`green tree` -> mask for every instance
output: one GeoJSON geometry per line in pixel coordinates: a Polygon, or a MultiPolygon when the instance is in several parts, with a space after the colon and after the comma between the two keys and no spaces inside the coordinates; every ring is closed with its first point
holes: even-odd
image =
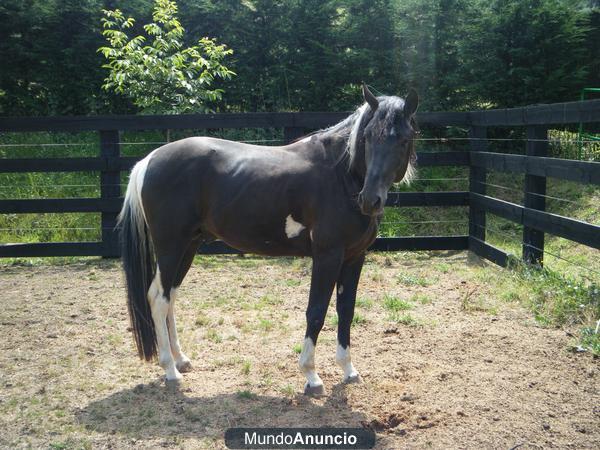
{"type": "Polygon", "coordinates": [[[110,69],[103,88],[129,97],[143,113],[164,113],[207,112],[211,111],[210,104],[222,99],[223,89],[211,87],[216,80],[229,80],[235,73],[226,67],[221,61],[233,52],[224,45],[217,45],[216,40],[205,37],[199,40],[196,45],[185,47],[183,41],[185,31],[177,17],[177,4],[171,0],[156,0],[153,12],[153,21],[143,27],[147,37],[140,35],[130,38],[126,32],[134,26],[134,19],[125,16],[121,10],[103,10],[103,34],[110,45],[98,49],[109,62],[102,67],[110,69]]]}
{"type": "Polygon", "coordinates": [[[462,58],[464,63],[458,74],[462,83],[473,95],[473,102],[494,107],[507,107],[537,103],[546,103],[575,100],[587,76],[589,61],[586,57],[585,37],[590,31],[588,27],[588,15],[571,0],[534,0],[523,2],[508,0],[479,0],[480,17],[472,22],[462,43],[462,58]]]}

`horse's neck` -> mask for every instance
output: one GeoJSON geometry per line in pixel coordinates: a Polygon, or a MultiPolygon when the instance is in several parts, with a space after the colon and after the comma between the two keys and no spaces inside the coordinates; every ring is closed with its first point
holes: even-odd
{"type": "Polygon", "coordinates": [[[354,196],[361,190],[363,185],[366,171],[366,167],[364,155],[364,142],[357,143],[358,149],[352,160],[351,166],[349,168],[350,156],[347,152],[348,138],[340,136],[326,136],[323,142],[329,164],[334,165],[340,176],[338,178],[343,182],[345,189],[349,195],[354,196]]]}

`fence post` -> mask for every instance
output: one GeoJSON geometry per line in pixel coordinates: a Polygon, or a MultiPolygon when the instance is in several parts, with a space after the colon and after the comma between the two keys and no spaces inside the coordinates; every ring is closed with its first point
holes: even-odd
{"type": "MultiPolygon", "coordinates": [[[[541,265],[543,264],[544,232],[525,226],[523,227],[523,260],[527,263],[541,265]]],[[[546,179],[545,177],[530,175],[526,173],[524,185],[524,207],[545,211],[546,179]]],[[[530,126],[527,127],[527,135],[526,152],[527,156],[547,156],[548,152],[548,131],[547,126],[542,125],[530,126]]]]}
{"type": "MultiPolygon", "coordinates": [[[[117,161],[120,156],[120,134],[118,130],[100,130],[100,155],[106,164],[100,175],[101,191],[101,199],[119,198],[121,195],[120,182],[120,172],[118,169],[117,161]]],[[[106,258],[116,257],[120,257],[119,240],[118,233],[115,229],[118,212],[110,212],[104,211],[101,213],[102,241],[102,256],[106,258]]]]}
{"type": "MultiPolygon", "coordinates": [[[[485,211],[477,207],[470,203],[469,208],[469,236],[473,237],[485,242],[486,234],[486,216],[485,211]]],[[[482,167],[476,167],[470,164],[469,177],[469,192],[484,195],[486,194],[487,170],[482,167]]],[[[487,150],[487,128],[482,126],[471,126],[469,130],[470,148],[471,152],[487,150]]]]}
{"type": "Polygon", "coordinates": [[[300,127],[284,127],[284,144],[288,144],[306,134],[304,128],[300,127]]]}

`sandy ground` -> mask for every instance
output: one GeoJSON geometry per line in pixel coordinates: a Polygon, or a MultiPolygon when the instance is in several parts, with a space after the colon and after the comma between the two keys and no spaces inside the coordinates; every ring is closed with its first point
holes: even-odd
{"type": "Polygon", "coordinates": [[[195,365],[179,388],[165,385],[159,367],[138,361],[129,335],[122,276],[115,261],[91,261],[61,266],[45,265],[0,267],[0,285],[3,297],[0,313],[0,446],[48,448],[224,448],[224,429],[235,426],[364,426],[377,431],[376,448],[600,448],[600,362],[589,355],[569,352],[569,330],[538,327],[529,312],[513,303],[500,301],[491,279],[502,275],[502,270],[463,253],[400,253],[393,256],[370,256],[359,291],[358,323],[353,327],[353,359],[364,381],[355,385],[341,385],[341,371],[335,364],[335,320],[332,307],[317,349],[317,366],[328,393],[322,398],[307,398],[301,393],[304,380],[297,367],[298,345],[303,341],[305,308],[309,284],[309,260],[226,257],[205,258],[193,267],[181,290],[176,308],[182,346],[195,365]],[[411,309],[394,313],[385,307],[385,295],[409,301],[411,309]]]}

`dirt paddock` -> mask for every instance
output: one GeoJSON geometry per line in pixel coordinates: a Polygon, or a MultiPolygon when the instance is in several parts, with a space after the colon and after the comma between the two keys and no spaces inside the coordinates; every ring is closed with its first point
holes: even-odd
{"type": "Polygon", "coordinates": [[[504,299],[493,280],[506,276],[504,270],[462,253],[403,253],[371,256],[364,270],[352,339],[353,359],[364,380],[361,384],[341,385],[341,371],[335,364],[335,308],[331,308],[317,348],[317,367],[328,391],[323,398],[307,398],[301,394],[304,379],[297,367],[299,345],[303,339],[310,266],[307,260],[228,257],[199,257],[182,287],[176,310],[183,350],[192,358],[194,369],[178,388],[165,385],[160,368],[137,360],[128,328],[122,276],[116,261],[88,261],[63,265],[0,266],[0,283],[2,294],[0,356],[0,446],[7,448],[224,448],[223,431],[233,426],[366,426],[377,431],[377,448],[600,448],[600,363],[589,355],[569,352],[569,330],[538,327],[529,311],[504,299]]]}

